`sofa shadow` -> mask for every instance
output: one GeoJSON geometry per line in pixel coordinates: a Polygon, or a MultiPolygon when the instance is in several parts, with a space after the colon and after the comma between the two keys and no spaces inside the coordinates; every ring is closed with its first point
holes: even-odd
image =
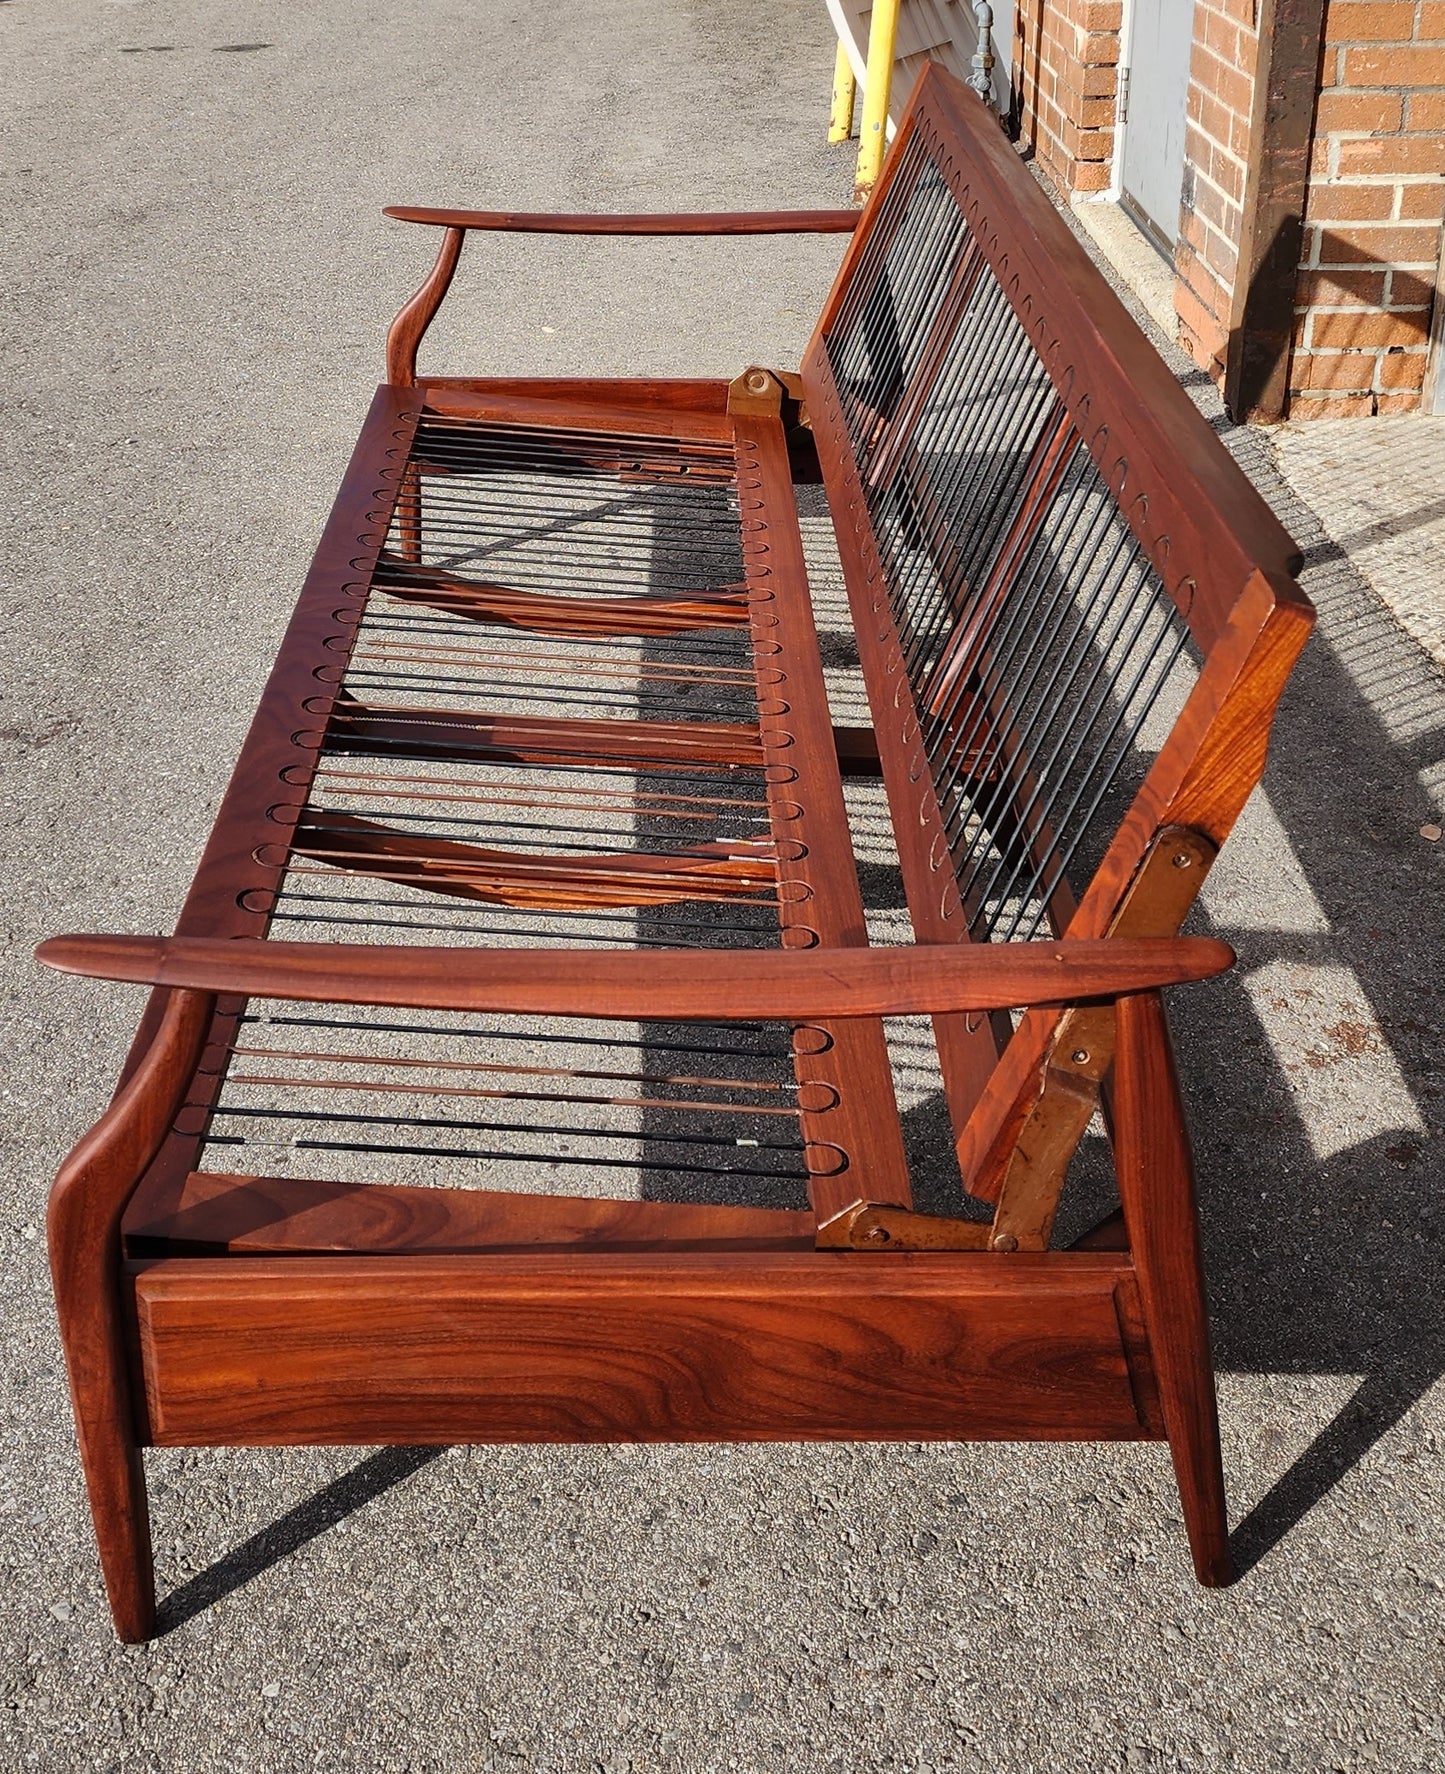
{"type": "Polygon", "coordinates": [[[156,1637],[173,1632],[372,1501],[406,1480],[448,1451],[443,1446],[381,1448],[167,1595],[159,1604],[156,1637]]]}

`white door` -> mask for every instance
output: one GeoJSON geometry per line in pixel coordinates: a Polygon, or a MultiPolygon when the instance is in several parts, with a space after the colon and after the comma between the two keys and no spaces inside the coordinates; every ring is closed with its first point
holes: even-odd
{"type": "Polygon", "coordinates": [[[1122,162],[1119,181],[1123,205],[1154,243],[1171,254],[1178,232],[1184,164],[1186,110],[1195,0],[1133,0],[1128,23],[1127,85],[1123,100],[1122,162]]]}
{"type": "Polygon", "coordinates": [[[995,62],[993,73],[993,90],[995,107],[1007,118],[1011,111],[1013,71],[1012,54],[1015,25],[1015,0],[995,0],[993,7],[992,39],[991,46],[995,62]]]}

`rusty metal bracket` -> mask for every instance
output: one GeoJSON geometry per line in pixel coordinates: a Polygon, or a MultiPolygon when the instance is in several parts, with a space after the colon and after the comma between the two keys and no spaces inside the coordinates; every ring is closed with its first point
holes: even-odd
{"type": "MultiPolygon", "coordinates": [[[[1067,1167],[1099,1102],[1100,1088],[1114,1058],[1115,1012],[1111,1004],[1093,1004],[1064,1013],[1043,1068],[1041,1088],[1018,1137],[999,1196],[990,1243],[996,1249],[1043,1250],[1047,1246],[1067,1167]]],[[[1218,851],[1206,835],[1187,826],[1162,827],[1126,890],[1108,933],[1114,937],[1170,936],[1177,934],[1218,851]]]]}

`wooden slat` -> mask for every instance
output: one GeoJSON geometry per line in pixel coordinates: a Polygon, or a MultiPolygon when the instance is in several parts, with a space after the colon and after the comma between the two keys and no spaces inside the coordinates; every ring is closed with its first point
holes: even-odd
{"type": "Polygon", "coordinates": [[[170,1259],[132,1268],[151,1437],[157,1445],[373,1442],[1117,1438],[1154,1438],[1132,1378],[1115,1290],[1133,1284],[1127,1260],[1116,1257],[868,1257],[777,1253],[646,1258],[587,1253],[583,1256],[170,1259]]]}
{"type": "Polygon", "coordinates": [[[589,378],[431,376],[418,378],[418,387],[429,406],[434,400],[468,396],[482,396],[502,400],[517,398],[543,403],[554,417],[567,411],[570,424],[578,408],[600,407],[633,412],[665,411],[687,415],[696,421],[700,435],[711,436],[720,431],[726,434],[728,380],[717,378],[589,378]]]}
{"type": "Polygon", "coordinates": [[[384,553],[376,583],[390,598],[417,603],[469,620],[538,633],[652,636],[666,636],[715,627],[746,627],[749,619],[743,596],[700,591],[691,598],[582,598],[532,592],[489,582],[480,582],[434,567],[424,567],[384,553]]]}
{"type": "Polygon", "coordinates": [[[255,852],[268,828],[268,810],[277,800],[289,803],[305,797],[318,756],[319,727],[325,718],[326,686],[316,675],[319,668],[336,668],[347,660],[374,564],[380,552],[420,407],[411,391],[381,387],[375,397],[231,779],[177,926],[177,932],[216,936],[264,934],[269,918],[257,909],[258,891],[278,886],[285,861],[258,862],[255,852]]]}
{"type": "Polygon", "coordinates": [[[464,710],[425,707],[375,708],[348,698],[337,704],[327,737],[331,751],[373,752],[439,759],[451,758],[519,763],[614,761],[646,768],[708,764],[762,767],[766,761],[754,726],[700,722],[653,722],[486,715],[464,710]]]}
{"type": "MultiPolygon", "coordinates": [[[[1083,892],[1068,935],[1085,939],[1100,937],[1111,927],[1132,881],[1161,831],[1172,825],[1201,832],[1216,849],[1222,846],[1263,771],[1272,717],[1285,683],[1311,628],[1312,613],[1294,598],[1278,598],[1270,578],[1256,572],[1241,591],[1228,631],[1214,648],[1110,846],[1083,892]]],[[[1053,1043],[1059,1020],[1056,1013],[1036,1011],[1025,1015],[959,1141],[960,1165],[983,1199],[996,1199],[1026,1115],[1041,1086],[1040,1070],[1053,1043]]]]}
{"type": "Polygon", "coordinates": [[[553,427],[579,434],[655,437],[702,444],[725,442],[730,434],[726,412],[670,407],[662,404],[630,405],[618,394],[591,399],[527,391],[528,384],[467,383],[460,379],[419,380],[428,413],[497,425],[553,427]]]}
{"type": "Polygon", "coordinates": [[[345,1183],[306,1179],[193,1172],[187,1177],[172,1211],[126,1219],[126,1248],[132,1256],[235,1253],[301,1255],[350,1252],[371,1255],[483,1253],[569,1247],[612,1250],[813,1248],[815,1220],[811,1211],[526,1194],[518,1192],[345,1183]]]}
{"type": "Polygon", "coordinates": [[[767,846],[750,856],[744,843],[700,845],[687,852],[653,854],[638,852],[555,854],[501,850],[402,831],[330,809],[319,817],[307,816],[295,830],[291,853],[318,859],[333,867],[450,896],[493,904],[560,909],[650,906],[688,902],[730,901],[771,895],[778,871],[767,846]]]}

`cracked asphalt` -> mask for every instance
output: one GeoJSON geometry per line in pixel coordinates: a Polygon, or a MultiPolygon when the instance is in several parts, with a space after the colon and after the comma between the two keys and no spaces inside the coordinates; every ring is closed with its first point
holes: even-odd
{"type": "MultiPolygon", "coordinates": [[[[150,1457],[166,1636],[127,1650],[110,1637],[76,1458],[40,1234],[49,1175],[107,1098],[139,1005],[136,992],[41,974],[32,945],[57,929],[164,931],[172,922],[375,379],[386,320],[424,271],[430,244],[378,214],[388,200],[567,209],[820,205],[845,199],[853,167],[823,142],[833,44],[818,0],[583,0],[545,9],[514,1],[8,0],[0,5],[5,544],[0,560],[5,846],[0,1224],[5,1426],[0,1494],[0,1768],[62,1770],[704,1770],[1382,1770],[1434,1774],[1444,1765],[1440,1152],[1442,847],[1419,834],[1441,812],[1445,682],[1278,473],[1267,438],[1230,434],[1206,387],[1193,390],[1304,546],[1323,620],[1284,707],[1267,781],[1210,884],[1199,923],[1240,948],[1236,974],[1175,1004],[1198,1150],[1228,1478],[1244,1577],[1213,1595],[1191,1581],[1167,1458],[1160,1448],[963,1446],[175,1452],[150,1457]]],[[[837,260],[838,241],[571,243],[519,238],[471,248],[428,361],[474,372],[731,373],[751,362],[795,364],[837,260]]]]}

